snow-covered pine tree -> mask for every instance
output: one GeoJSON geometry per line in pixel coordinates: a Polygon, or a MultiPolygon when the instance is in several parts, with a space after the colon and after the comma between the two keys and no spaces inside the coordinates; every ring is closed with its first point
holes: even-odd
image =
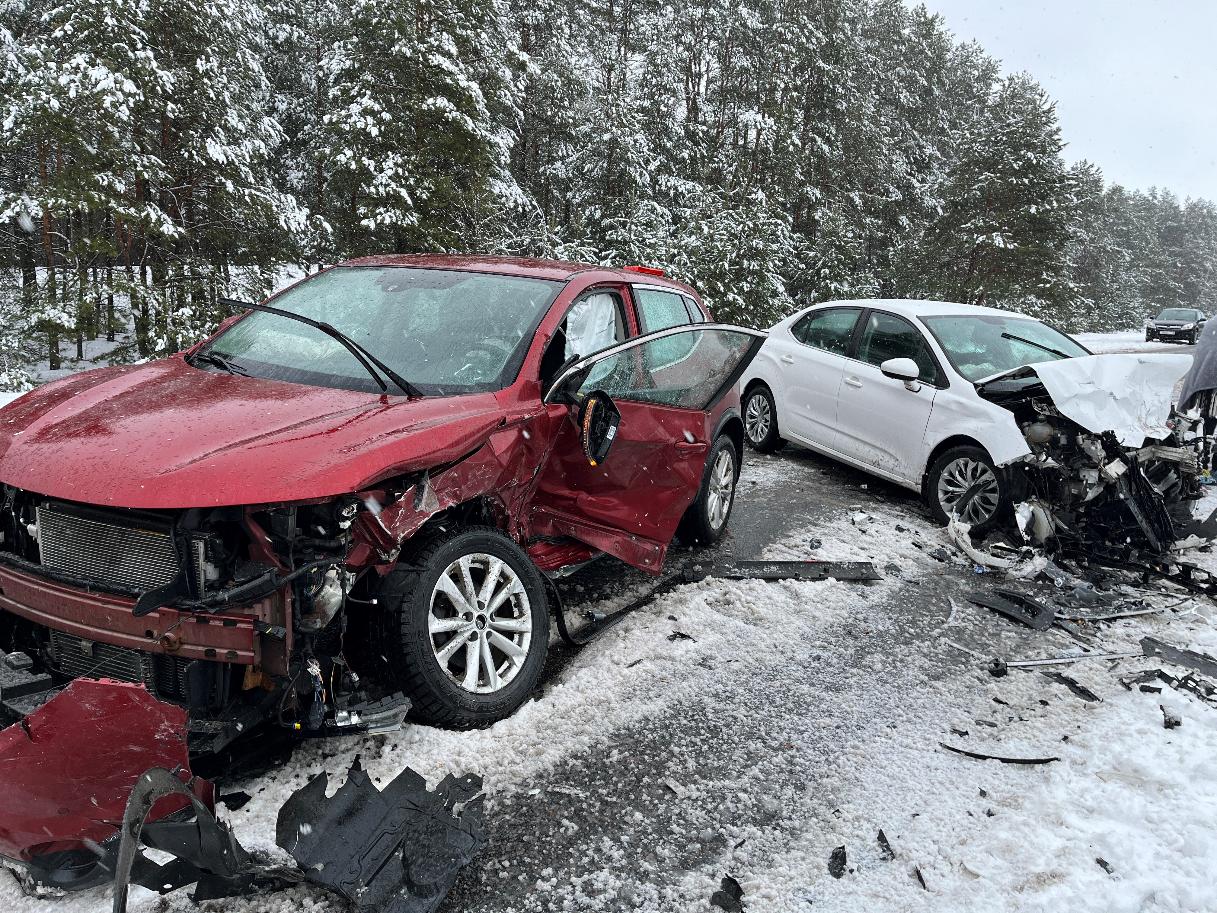
{"type": "Polygon", "coordinates": [[[477,222],[478,210],[490,206],[521,207],[526,201],[509,167],[510,150],[518,122],[518,85],[524,62],[506,28],[501,3],[472,0],[352,0],[341,39],[325,51],[320,64],[328,95],[315,153],[322,165],[327,191],[322,212],[333,228],[339,252],[441,250],[463,250],[466,230],[477,222]]]}

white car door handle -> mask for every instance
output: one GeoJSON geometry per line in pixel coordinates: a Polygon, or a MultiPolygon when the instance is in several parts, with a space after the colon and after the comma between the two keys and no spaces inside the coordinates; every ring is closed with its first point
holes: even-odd
{"type": "Polygon", "coordinates": [[[784,354],[780,356],[780,361],[786,364],[793,364],[795,360],[794,357],[788,354],[784,354]]]}
{"type": "Polygon", "coordinates": [[[843,383],[855,388],[860,388],[864,385],[861,380],[855,376],[846,376],[843,383]]]}

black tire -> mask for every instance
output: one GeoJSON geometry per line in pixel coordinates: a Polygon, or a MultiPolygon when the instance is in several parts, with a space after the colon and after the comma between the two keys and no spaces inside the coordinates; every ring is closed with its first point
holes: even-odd
{"type": "Polygon", "coordinates": [[[728,525],[737,489],[740,469],[740,455],[733,440],[723,433],[716,438],[708,453],[702,480],[696,497],[682,519],[677,533],[683,543],[693,545],[710,545],[721,539],[728,525]],[[729,490],[724,494],[722,489],[723,479],[719,472],[729,459],[729,490]],[[722,498],[727,500],[723,509],[722,498]]]}
{"type": "Polygon", "coordinates": [[[1192,345],[1196,345],[1198,335],[1197,331],[1192,331],[1187,340],[1187,344],[1192,345]]]}
{"type": "Polygon", "coordinates": [[[749,446],[761,453],[772,453],[782,448],[786,442],[780,437],[778,426],[776,404],[771,390],[765,384],[758,384],[748,389],[742,404],[745,424],[745,439],[749,446]]]}
{"type": "MultiPolygon", "coordinates": [[[[533,694],[544,667],[549,637],[549,611],[543,579],[525,551],[498,530],[488,527],[469,527],[459,531],[430,535],[403,556],[401,562],[383,581],[377,595],[388,620],[384,650],[392,665],[396,685],[412,702],[411,716],[421,722],[458,729],[483,726],[509,716],[533,694]],[[441,649],[452,640],[469,641],[463,632],[431,634],[429,623],[432,613],[432,597],[441,576],[463,556],[475,555],[500,559],[522,585],[531,625],[525,656],[504,687],[487,693],[473,693],[453,678],[451,666],[442,667],[432,643],[441,649]]],[[[475,615],[470,635],[486,640],[501,633],[475,615]]],[[[496,646],[490,653],[495,674],[510,667],[510,657],[496,646]]],[[[436,613],[444,612],[457,622],[455,604],[446,596],[437,594],[436,613]]],[[[476,589],[486,579],[487,565],[474,565],[471,575],[476,589]]],[[[454,650],[447,662],[462,664],[467,653],[463,647],[454,650]]],[[[515,603],[519,618],[495,617],[502,621],[523,621],[523,605],[515,603]]],[[[476,673],[474,685],[478,687],[485,672],[476,673]]]]}
{"type": "MultiPolygon", "coordinates": [[[[952,466],[959,461],[968,461],[985,467],[996,484],[996,502],[991,511],[984,519],[972,523],[971,532],[975,535],[982,535],[990,530],[1009,515],[1011,510],[1010,484],[1005,473],[998,470],[985,450],[976,446],[965,445],[952,448],[941,454],[933,463],[926,474],[923,495],[927,507],[938,522],[944,525],[949,523],[951,511],[939,496],[939,482],[952,466]]],[[[966,520],[969,508],[979,511],[988,507],[989,499],[983,496],[983,490],[978,489],[978,494],[973,495],[972,502],[964,510],[966,520]]]]}

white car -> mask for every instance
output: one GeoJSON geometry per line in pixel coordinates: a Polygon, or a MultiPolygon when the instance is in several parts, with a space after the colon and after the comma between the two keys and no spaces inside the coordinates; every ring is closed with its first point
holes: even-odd
{"type": "Polygon", "coordinates": [[[802,311],[776,324],[742,381],[746,439],[758,452],[773,452],[788,440],[921,493],[932,512],[945,524],[954,514],[980,533],[1012,506],[1009,475],[997,468],[1031,454],[1025,432],[1008,409],[980,395],[977,385],[1025,366],[1091,354],[1066,334],[1038,320],[1012,312],[983,307],[930,301],[867,300],[827,302],[802,311]]]}

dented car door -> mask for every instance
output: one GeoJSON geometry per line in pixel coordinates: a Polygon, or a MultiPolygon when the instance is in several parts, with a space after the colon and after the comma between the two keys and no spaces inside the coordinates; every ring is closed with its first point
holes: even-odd
{"type": "Polygon", "coordinates": [[[715,428],[711,425],[715,407],[748,365],[766,336],[762,332],[733,326],[704,324],[676,327],[637,338],[584,359],[567,369],[546,395],[546,410],[554,427],[552,448],[539,476],[534,503],[533,532],[543,535],[569,536],[642,569],[657,573],[679,522],[698,491],[715,428]],[[595,462],[589,453],[580,421],[582,404],[594,393],[605,394],[620,415],[606,458],[595,462]]]}

